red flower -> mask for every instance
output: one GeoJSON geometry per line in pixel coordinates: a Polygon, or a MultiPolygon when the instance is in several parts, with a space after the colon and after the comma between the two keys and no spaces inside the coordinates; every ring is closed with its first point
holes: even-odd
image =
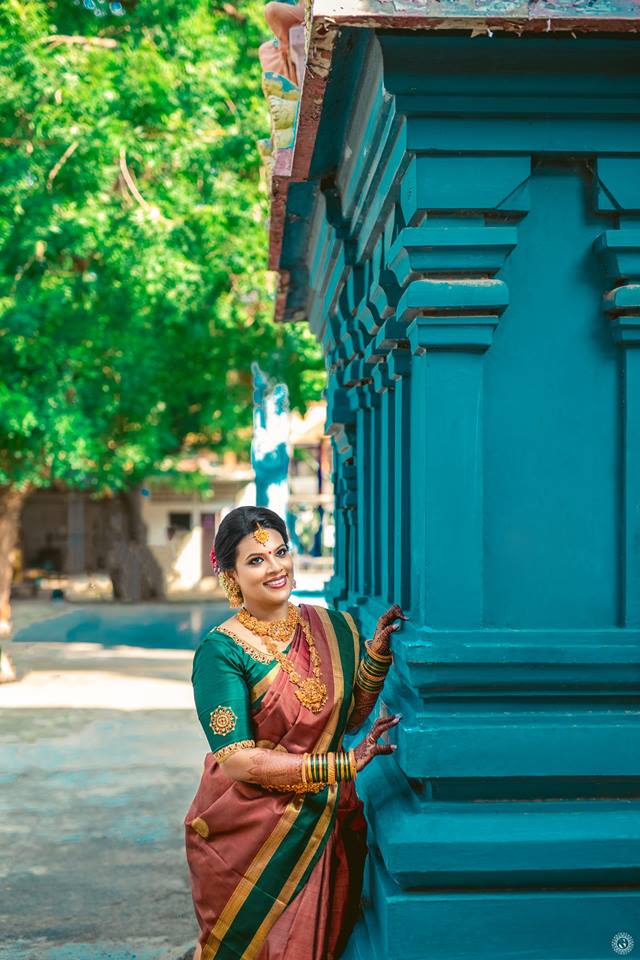
{"type": "Polygon", "coordinates": [[[210,558],[213,569],[215,575],[219,575],[220,571],[220,568],[216,557],[215,550],[212,546],[210,553],[210,558]]]}

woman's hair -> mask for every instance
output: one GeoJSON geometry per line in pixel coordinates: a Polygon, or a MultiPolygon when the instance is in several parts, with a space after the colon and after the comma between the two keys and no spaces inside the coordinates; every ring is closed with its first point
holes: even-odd
{"type": "Polygon", "coordinates": [[[233,569],[236,564],[236,553],[239,542],[246,536],[254,532],[258,523],[263,527],[277,531],[282,537],[284,543],[288,545],[288,535],[285,523],[278,514],[268,508],[252,506],[236,507],[226,515],[221,522],[215,537],[214,548],[216,561],[221,571],[233,569]]]}

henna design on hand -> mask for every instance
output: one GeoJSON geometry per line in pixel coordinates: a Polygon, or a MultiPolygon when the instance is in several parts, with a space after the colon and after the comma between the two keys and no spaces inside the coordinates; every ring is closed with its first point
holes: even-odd
{"type": "Polygon", "coordinates": [[[260,748],[251,751],[252,755],[248,770],[249,781],[268,787],[283,788],[292,784],[300,783],[302,778],[303,755],[279,751],[260,748]]]}
{"type": "Polygon", "coordinates": [[[356,766],[358,771],[364,768],[375,756],[392,754],[397,746],[393,744],[381,744],[376,741],[402,719],[400,713],[388,716],[379,717],[375,720],[370,731],[355,748],[356,766]]]}
{"type": "Polygon", "coordinates": [[[372,641],[372,649],[376,652],[385,655],[390,652],[390,636],[398,629],[400,625],[392,622],[399,618],[405,620],[409,619],[403,612],[399,604],[396,603],[379,617],[372,641]]]}

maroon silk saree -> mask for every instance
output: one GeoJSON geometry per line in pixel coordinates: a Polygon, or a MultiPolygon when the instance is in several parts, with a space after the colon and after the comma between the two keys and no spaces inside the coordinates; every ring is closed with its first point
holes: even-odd
{"type": "MultiPolygon", "coordinates": [[[[353,782],[339,783],[305,795],[267,791],[262,786],[229,780],[211,752],[207,754],[198,790],[185,818],[186,850],[191,877],[193,902],[199,925],[203,960],[332,960],[342,954],[358,912],[366,845],[366,824],[353,782]]],[[[256,746],[299,753],[340,750],[347,720],[353,705],[353,685],[359,657],[359,639],[352,620],[336,611],[300,604],[300,614],[308,620],[321,660],[322,675],[328,690],[327,704],[319,714],[310,713],[295,697],[294,686],[277,663],[249,694],[258,706],[252,716],[256,746]]],[[[301,627],[297,627],[288,654],[302,677],[311,674],[309,649],[301,627]]]]}

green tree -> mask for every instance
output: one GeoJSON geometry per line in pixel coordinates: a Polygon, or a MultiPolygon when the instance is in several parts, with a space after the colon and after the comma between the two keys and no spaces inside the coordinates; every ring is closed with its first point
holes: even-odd
{"type": "Polygon", "coordinates": [[[179,453],[203,446],[247,452],[251,433],[251,360],[287,383],[294,409],[321,395],[323,364],[318,346],[304,325],[286,326],[272,323],[273,281],[266,268],[268,198],[261,178],[256,141],[268,133],[267,111],[261,91],[257,47],[266,34],[261,0],[245,0],[241,8],[205,0],[82,0],[5,0],[0,6],[0,513],[0,621],[6,620],[11,571],[7,557],[16,540],[21,501],[30,489],[59,484],[123,496],[179,453]]]}

